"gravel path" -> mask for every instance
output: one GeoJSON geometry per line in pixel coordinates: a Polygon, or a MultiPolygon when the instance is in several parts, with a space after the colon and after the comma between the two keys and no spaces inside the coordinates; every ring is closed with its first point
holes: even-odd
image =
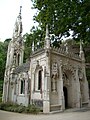
{"type": "Polygon", "coordinates": [[[2,111],[0,109],[0,120],[90,120],[90,111],[85,111],[71,112],[58,113],[54,114],[46,114],[48,115],[40,114],[36,115],[26,114],[22,114],[10,112],[2,111]]]}

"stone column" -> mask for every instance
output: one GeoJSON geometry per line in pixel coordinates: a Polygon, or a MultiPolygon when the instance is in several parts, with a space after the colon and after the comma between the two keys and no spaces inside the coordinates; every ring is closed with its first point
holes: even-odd
{"type": "Polygon", "coordinates": [[[81,63],[82,68],[82,72],[83,76],[82,80],[83,84],[83,101],[89,103],[89,91],[88,82],[86,76],[85,62],[84,52],[83,49],[82,44],[82,40],[80,40],[80,55],[79,55],[82,61],[82,65],[81,63]]]}
{"type": "Polygon", "coordinates": [[[10,64],[10,53],[12,41],[11,43],[11,40],[8,46],[7,58],[6,65],[6,69],[10,64]]]}
{"type": "Polygon", "coordinates": [[[8,103],[9,99],[10,89],[10,84],[9,79],[8,77],[7,86],[7,96],[6,100],[8,103]]]}
{"type": "Polygon", "coordinates": [[[50,50],[46,51],[46,66],[45,70],[46,68],[45,72],[44,85],[44,92],[43,105],[43,113],[49,113],[50,111],[50,94],[51,86],[50,82],[51,84],[50,75],[50,51],[49,51],[50,50]],[[48,52],[48,55],[47,53],[48,52]]]}
{"type": "Polygon", "coordinates": [[[52,92],[56,92],[57,91],[56,88],[56,80],[54,76],[52,79],[52,92]]]}
{"type": "Polygon", "coordinates": [[[10,53],[10,57],[9,62],[10,60],[10,67],[13,63],[14,52],[14,48],[12,43],[10,53]]]}
{"type": "Polygon", "coordinates": [[[45,87],[44,85],[44,94],[43,98],[44,96],[43,105],[43,113],[49,113],[50,111],[50,103],[49,92],[50,92],[47,86],[48,86],[48,76],[46,76],[44,83],[45,87]]]}
{"type": "Polygon", "coordinates": [[[20,59],[19,65],[23,64],[24,52],[23,48],[21,48],[20,59]]]}
{"type": "Polygon", "coordinates": [[[82,61],[82,68],[83,78],[82,83],[83,81],[83,102],[85,102],[89,103],[89,89],[88,82],[86,76],[86,75],[85,62],[84,64],[82,61]]]}
{"type": "Polygon", "coordinates": [[[50,47],[50,39],[49,34],[48,25],[46,25],[46,31],[45,44],[45,48],[49,49],[50,47]]]}
{"type": "Polygon", "coordinates": [[[7,90],[6,80],[6,76],[4,77],[3,90],[3,94],[2,101],[5,102],[6,102],[7,90]]]}
{"type": "Polygon", "coordinates": [[[76,88],[75,86],[76,92],[76,99],[74,100],[75,102],[75,107],[78,107],[76,108],[81,107],[81,96],[80,85],[79,78],[78,74],[79,76],[78,69],[78,65],[75,70],[76,74],[76,83],[75,81],[76,85],[76,88]]]}
{"type": "Polygon", "coordinates": [[[64,110],[65,109],[64,100],[63,87],[63,77],[62,64],[62,60],[60,60],[59,73],[58,87],[58,99],[59,103],[61,106],[61,110],[64,110]]]}
{"type": "Polygon", "coordinates": [[[9,56],[10,53],[8,51],[7,56],[6,67],[6,69],[9,65],[10,60],[9,62],[10,57],[9,59],[10,55],[9,56]]]}

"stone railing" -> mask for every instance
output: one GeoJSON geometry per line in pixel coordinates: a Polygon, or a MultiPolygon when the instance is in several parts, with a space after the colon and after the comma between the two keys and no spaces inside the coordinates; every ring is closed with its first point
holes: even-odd
{"type": "Polygon", "coordinates": [[[73,58],[80,59],[79,55],[77,54],[75,54],[69,50],[67,52],[66,49],[63,47],[58,48],[54,47],[51,47],[51,50],[61,54],[63,55],[71,58],[72,57],[73,58]]]}
{"type": "MultiPolygon", "coordinates": [[[[61,54],[67,57],[73,58],[80,59],[79,55],[74,53],[68,49],[67,51],[65,46],[63,46],[58,48],[58,47],[53,46],[49,48],[52,49],[50,50],[61,54]]],[[[33,53],[37,53],[45,49],[44,46],[38,46],[40,47],[35,47],[34,52],[33,50],[32,55],[33,53]]]]}

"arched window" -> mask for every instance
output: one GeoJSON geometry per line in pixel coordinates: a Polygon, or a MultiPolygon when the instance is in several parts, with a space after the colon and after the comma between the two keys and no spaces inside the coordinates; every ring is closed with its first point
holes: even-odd
{"type": "Polygon", "coordinates": [[[20,94],[25,94],[25,80],[21,80],[21,89],[20,94]]]}
{"type": "Polygon", "coordinates": [[[41,91],[42,89],[42,67],[39,68],[35,70],[34,81],[34,91],[41,91]]]}
{"type": "Polygon", "coordinates": [[[42,78],[42,70],[39,70],[38,73],[38,90],[41,90],[42,78]]]}
{"type": "Polygon", "coordinates": [[[17,59],[17,63],[19,66],[20,58],[20,54],[18,54],[17,59]]]}

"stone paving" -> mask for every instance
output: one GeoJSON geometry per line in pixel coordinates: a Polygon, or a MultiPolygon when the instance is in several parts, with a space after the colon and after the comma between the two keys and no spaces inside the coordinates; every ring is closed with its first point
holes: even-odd
{"type": "Polygon", "coordinates": [[[3,111],[0,110],[0,120],[90,120],[90,110],[84,110],[74,111],[70,111],[66,112],[68,111],[62,113],[50,114],[45,114],[47,115],[43,114],[39,114],[37,115],[27,114],[15,113],[3,111]]]}

